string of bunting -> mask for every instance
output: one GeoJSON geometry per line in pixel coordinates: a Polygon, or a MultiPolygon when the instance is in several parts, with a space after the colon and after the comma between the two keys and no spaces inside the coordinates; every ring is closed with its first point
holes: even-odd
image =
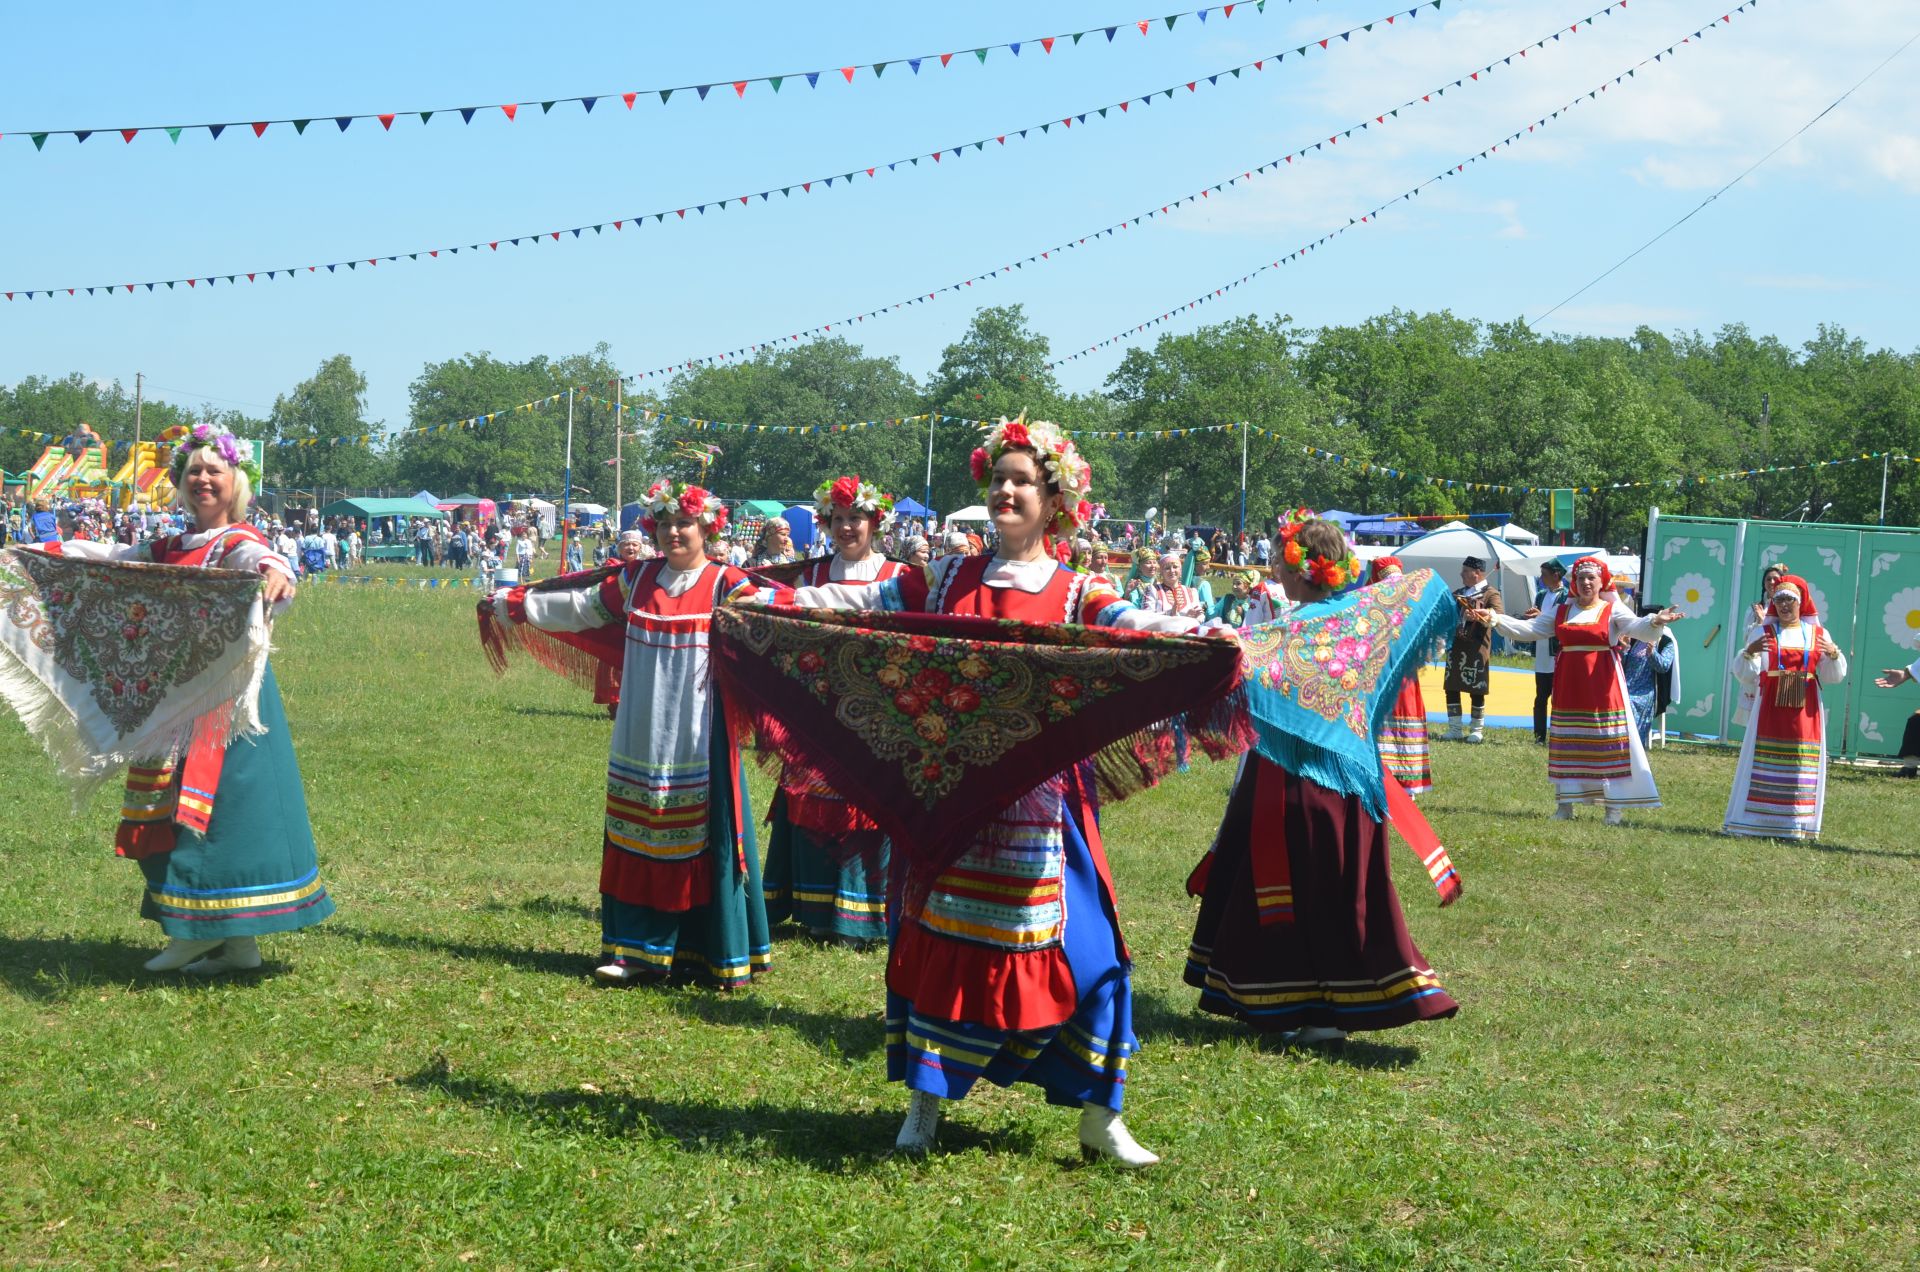
{"type": "Polygon", "coordinates": [[[1589,90],[1437,174],[1361,214],[1348,217],[1346,223],[1279,258],[1260,265],[1242,275],[1159,314],[1046,364],[1048,370],[1082,359],[1211,302],[1269,272],[1276,271],[1317,251],[1350,230],[1376,222],[1388,209],[1416,198],[1428,187],[1465,173],[1470,166],[1486,161],[1556,121],[1584,102],[1595,101],[1612,87],[1619,86],[1645,68],[1677,54],[1678,50],[1703,40],[1704,36],[1757,6],[1759,0],[1745,0],[1741,4],[1589,90]]]}
{"type": "Polygon", "coordinates": [[[1367,132],[1399,118],[1401,111],[1420,105],[1431,105],[1450,90],[1479,84],[1533,51],[1545,49],[1627,5],[1627,0],[1616,0],[1598,11],[1527,43],[1478,67],[1332,134],[1242,172],[1103,227],[1030,254],[1011,263],[870,310],[716,353],[692,357],[627,376],[628,381],[639,381],[701,367],[719,365],[783,344],[795,343],[832,333],[836,327],[850,327],[915,306],[927,304],[941,296],[962,293],[977,284],[1053,261],[1055,257],[1105,238],[1112,238],[1157,217],[1166,216],[1270,172],[1278,173],[1361,132],[1367,132]]]}
{"type": "MultiPolygon", "coordinates": [[[[797,189],[805,197],[816,189],[831,190],[837,182],[850,187],[863,172],[869,181],[877,179],[882,172],[895,173],[903,167],[916,170],[924,159],[939,165],[943,159],[958,159],[968,151],[983,152],[990,143],[1003,148],[1009,140],[1022,141],[1051,136],[1051,130],[1057,123],[1065,133],[1091,120],[1113,119],[1112,111],[1128,118],[1132,105],[1150,106],[1155,100],[1172,101],[1183,88],[1190,94],[1197,93],[1200,86],[1218,87],[1223,79],[1230,83],[1240,80],[1245,70],[1262,71],[1270,64],[1280,66],[1289,54],[1305,58],[1312,49],[1329,52],[1335,42],[1350,43],[1352,35],[1369,33],[1379,26],[1395,26],[1399,18],[1413,19],[1421,9],[1439,10],[1445,0],[1422,0],[1414,6],[1324,37],[1312,39],[1282,51],[1171,86],[1102,106],[1088,108],[1062,117],[891,160],[859,165],[853,169],[759,190],[736,194],[672,208],[658,209],[594,223],[504,236],[480,242],[365,256],[331,262],[138,282],[6,289],[0,291],[6,300],[67,297],[76,299],[83,291],[88,297],[131,294],[142,288],[150,294],[161,288],[174,292],[181,283],[193,291],[202,285],[212,288],[223,282],[231,286],[243,282],[251,284],[324,271],[333,276],[342,265],[352,274],[362,265],[376,269],[381,263],[418,262],[424,254],[429,260],[457,256],[460,252],[497,251],[502,247],[537,246],[543,241],[558,243],[566,236],[578,241],[587,230],[600,237],[609,226],[618,234],[628,226],[642,229],[649,220],[658,226],[670,217],[684,222],[689,212],[702,217],[709,211],[724,212],[730,206],[751,207],[754,198],[766,205],[776,193],[789,200],[797,189]]],[[[1179,206],[1209,197],[1222,188],[1218,184],[1165,205],[1159,210],[1164,214],[1179,206]]],[[[1616,0],[1607,9],[1573,24],[1571,30],[1626,4],[1626,0],[1616,0]]],[[[1398,117],[1398,111],[1418,102],[1408,101],[1384,113],[1373,123],[1382,125],[1387,117],[1398,117]]],[[[1444,95],[1444,86],[1418,100],[1425,101],[1444,95]]],[[[1492,72],[1491,65],[1472,73],[1474,80],[1492,72]]],[[[1314,143],[1313,150],[1337,140],[1337,136],[1326,143],[1314,143]]],[[[1233,180],[1251,179],[1251,171],[1233,180]]],[[[1460,87],[1466,79],[1455,80],[1452,87],[1460,87]]],[[[1125,227],[1123,223],[1101,233],[1125,227]]],[[[1370,126],[1364,122],[1354,128],[1370,126]]],[[[1060,246],[1051,251],[1066,250],[1060,246]]]]}
{"type": "Polygon", "coordinates": [[[706,83],[690,82],[664,88],[636,89],[472,106],[356,113],[319,113],[303,118],[283,118],[172,125],[147,125],[89,128],[3,129],[0,135],[29,139],[38,153],[52,137],[71,137],[79,144],[96,135],[118,135],[129,145],[141,134],[164,134],[177,146],[183,134],[205,131],[211,140],[218,140],[227,130],[250,131],[259,139],[274,125],[290,126],[302,137],[311,125],[332,123],[343,134],[356,122],[376,121],[389,133],[397,120],[417,118],[424,127],[434,118],[458,114],[466,126],[478,115],[489,117],[497,110],[510,124],[518,120],[523,109],[538,107],[542,118],[559,106],[580,106],[588,116],[598,103],[619,100],[629,112],[639,100],[657,97],[664,107],[675,94],[693,93],[703,102],[717,89],[722,100],[728,88],[741,101],[752,87],[765,85],[777,95],[785,82],[805,80],[809,89],[816,89],[822,79],[854,85],[865,70],[877,81],[888,68],[904,66],[917,78],[923,69],[946,69],[955,61],[984,65],[992,52],[1006,51],[1019,58],[1023,49],[1040,48],[1043,58],[1050,57],[1058,44],[1077,48],[1086,36],[1105,34],[1104,44],[1112,44],[1120,32],[1132,29],[1147,37],[1156,26],[1171,32],[1180,18],[1193,17],[1204,25],[1212,15],[1231,20],[1236,9],[1251,8],[1263,15],[1269,0],[1246,0],[1056,34],[991,43],[967,49],[778,74],[718,78],[706,83]]]}

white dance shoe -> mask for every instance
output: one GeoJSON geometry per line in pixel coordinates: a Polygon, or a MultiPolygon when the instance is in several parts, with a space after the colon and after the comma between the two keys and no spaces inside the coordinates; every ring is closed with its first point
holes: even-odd
{"type": "Polygon", "coordinates": [[[1338,1028],[1322,1026],[1307,1026],[1293,1032],[1287,1040],[1292,1046],[1313,1046],[1344,1042],[1348,1036],[1346,1032],[1338,1028]]]}
{"type": "Polygon", "coordinates": [[[1574,814],[1574,804],[1567,802],[1558,803],[1556,810],[1552,816],[1552,820],[1561,821],[1572,821],[1574,814]]]}
{"type": "Polygon", "coordinates": [[[1471,728],[1464,740],[1470,744],[1482,744],[1486,741],[1483,727],[1476,724],[1471,728]]]}
{"type": "Polygon", "coordinates": [[[594,968],[592,976],[600,984],[612,986],[624,986],[638,983],[644,975],[638,968],[624,963],[611,962],[594,968]]]}
{"type": "Polygon", "coordinates": [[[255,937],[228,937],[219,951],[190,963],[181,969],[185,974],[210,977],[234,972],[256,970],[263,964],[255,937]]]}
{"type": "Polygon", "coordinates": [[[1104,1106],[1089,1103],[1084,1105],[1079,1127],[1079,1138],[1083,1158],[1090,1161],[1104,1158],[1125,1169],[1141,1169],[1158,1163],[1160,1158],[1143,1147],[1133,1138],[1117,1112],[1104,1106]]]}
{"type": "Polygon", "coordinates": [[[1451,741],[1461,741],[1464,736],[1464,727],[1459,717],[1449,717],[1445,739],[1451,741]]]}
{"type": "Polygon", "coordinates": [[[1624,808],[1613,807],[1607,809],[1605,816],[1605,824],[1617,826],[1623,824],[1625,812],[1624,808]]]}
{"type": "Polygon", "coordinates": [[[176,938],[171,940],[163,951],[144,963],[145,969],[152,972],[162,972],[179,970],[216,950],[224,943],[220,940],[189,940],[176,938]]]}
{"type": "Polygon", "coordinates": [[[916,1090],[911,1092],[909,1111],[896,1138],[895,1152],[922,1157],[933,1148],[942,1113],[940,1097],[916,1090]]]}

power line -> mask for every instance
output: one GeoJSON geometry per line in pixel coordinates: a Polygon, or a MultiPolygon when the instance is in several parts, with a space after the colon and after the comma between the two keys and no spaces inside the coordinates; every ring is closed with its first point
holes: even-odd
{"type": "Polygon", "coordinates": [[[1858,81],[1798,129],[1684,215],[1577,290],[1532,320],[1535,326],[1605,279],[1692,218],[1806,132],[1845,101],[1920,38],[1920,32],[1915,33],[1858,81]]]}

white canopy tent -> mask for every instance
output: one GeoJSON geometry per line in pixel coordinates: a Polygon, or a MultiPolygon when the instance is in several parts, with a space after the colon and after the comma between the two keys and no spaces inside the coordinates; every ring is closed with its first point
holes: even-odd
{"type": "Polygon", "coordinates": [[[1539,545],[1540,535],[1512,522],[1507,522],[1489,533],[1509,543],[1528,545],[1539,545]]]}
{"type": "Polygon", "coordinates": [[[1520,546],[1456,520],[1443,525],[1394,551],[1406,569],[1431,568],[1451,587],[1460,587],[1460,565],[1468,555],[1487,561],[1489,582],[1500,589],[1504,608],[1509,614],[1518,614],[1531,607],[1533,591],[1538,579],[1540,563],[1563,555],[1576,549],[1520,546]]]}
{"type": "Polygon", "coordinates": [[[973,505],[959,510],[948,515],[945,520],[948,525],[957,522],[969,522],[990,523],[991,515],[986,505],[973,505]]]}

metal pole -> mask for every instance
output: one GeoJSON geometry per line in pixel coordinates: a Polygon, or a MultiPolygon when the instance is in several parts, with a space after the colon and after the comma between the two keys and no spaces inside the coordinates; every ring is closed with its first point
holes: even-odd
{"type": "Polygon", "coordinates": [[[574,419],[574,389],[569,387],[567,395],[567,424],[563,484],[563,499],[561,525],[561,563],[562,573],[567,569],[569,542],[570,520],[571,472],[571,453],[574,419]]]}
{"type": "Polygon", "coordinates": [[[1883,474],[1881,490],[1878,524],[1885,526],[1886,506],[1886,500],[1890,459],[1890,453],[1883,453],[1883,474]]]}
{"type": "Polygon", "coordinates": [[[1242,436],[1242,461],[1240,479],[1240,502],[1238,523],[1236,527],[1236,541],[1244,532],[1245,525],[1248,466],[1248,441],[1249,427],[1243,421],[1239,426],[1242,436]]]}
{"type": "MultiPolygon", "coordinates": [[[[140,390],[146,386],[146,372],[135,370],[132,374],[132,454],[127,456],[127,471],[132,474],[132,497],[129,501],[134,509],[140,508],[140,390]]],[[[1879,500],[1883,508],[1887,499],[1883,493],[1879,500]]],[[[1880,487],[1885,493],[1885,480],[1881,480],[1880,487]]]]}
{"type": "Polygon", "coordinates": [[[617,526],[622,504],[622,436],[624,424],[623,409],[622,382],[617,374],[614,380],[615,404],[615,442],[616,446],[615,465],[615,497],[614,514],[617,526]]]}
{"type": "Polygon", "coordinates": [[[926,475],[923,491],[923,502],[929,510],[928,519],[930,533],[932,516],[931,511],[931,478],[934,448],[934,431],[938,416],[934,413],[928,413],[928,441],[926,475]]]}

